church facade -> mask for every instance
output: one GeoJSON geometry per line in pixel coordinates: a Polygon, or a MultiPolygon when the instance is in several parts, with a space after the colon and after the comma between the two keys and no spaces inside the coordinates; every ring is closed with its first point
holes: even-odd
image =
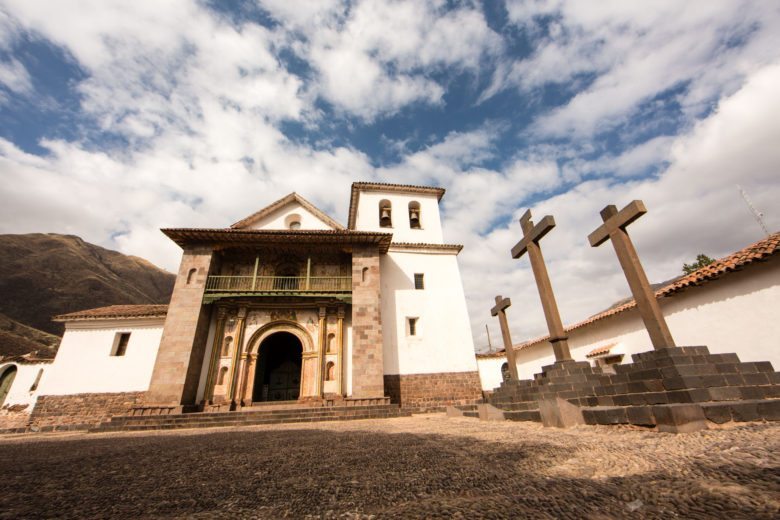
{"type": "Polygon", "coordinates": [[[161,230],[182,248],[182,258],[170,303],[166,306],[116,306],[79,312],[57,317],[67,326],[60,350],[40,381],[36,409],[67,407],[69,395],[155,415],[199,410],[214,411],[232,410],[267,402],[394,402],[408,407],[434,408],[481,398],[480,382],[457,260],[461,246],[444,244],[439,210],[442,188],[372,183],[353,183],[346,228],[294,192],[227,228],[161,230]]]}

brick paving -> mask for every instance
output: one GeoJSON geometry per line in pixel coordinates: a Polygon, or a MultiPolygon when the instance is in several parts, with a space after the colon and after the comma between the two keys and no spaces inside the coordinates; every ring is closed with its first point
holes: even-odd
{"type": "Polygon", "coordinates": [[[568,430],[546,429],[535,423],[485,422],[436,414],[393,419],[155,433],[69,434],[28,435],[0,437],[0,518],[84,517],[99,518],[113,517],[398,518],[444,517],[449,518],[730,518],[777,518],[780,514],[780,424],[751,423],[680,435],[659,433],[632,427],[579,426],[568,430]]]}

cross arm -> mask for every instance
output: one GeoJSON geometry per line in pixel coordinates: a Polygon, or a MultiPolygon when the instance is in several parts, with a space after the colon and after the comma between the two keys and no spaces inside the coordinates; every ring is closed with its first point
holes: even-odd
{"type": "MultiPolygon", "coordinates": [[[[538,222],[533,228],[526,232],[522,240],[515,245],[511,251],[512,258],[516,259],[521,257],[526,253],[528,245],[532,242],[536,243],[555,227],[555,221],[552,215],[547,215],[538,222]]],[[[530,212],[527,212],[521,219],[521,224],[530,223],[530,212]]]]}
{"type": "Polygon", "coordinates": [[[499,312],[500,312],[511,306],[511,302],[510,298],[502,298],[502,296],[496,296],[495,300],[496,304],[491,310],[491,316],[497,316],[499,312]]]}
{"type": "Polygon", "coordinates": [[[606,206],[601,212],[602,219],[605,223],[600,226],[588,236],[589,243],[592,247],[596,247],[602,244],[609,238],[611,231],[620,228],[624,228],[632,223],[647,212],[645,205],[641,200],[634,200],[618,212],[616,206],[612,205],[606,206]]]}

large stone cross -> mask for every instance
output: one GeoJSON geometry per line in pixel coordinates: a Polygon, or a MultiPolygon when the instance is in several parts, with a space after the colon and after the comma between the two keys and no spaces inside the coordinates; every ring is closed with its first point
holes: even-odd
{"type": "Polygon", "coordinates": [[[524,235],[523,239],[514,246],[511,251],[512,257],[516,259],[528,252],[548,327],[550,339],[555,356],[556,362],[572,360],[566,336],[540,247],[538,243],[547,233],[555,227],[555,222],[552,216],[545,216],[538,224],[534,225],[531,219],[530,209],[525,212],[520,221],[524,235]]]}
{"type": "Polygon", "coordinates": [[[654,293],[649,283],[632,242],[625,228],[648,211],[641,200],[634,200],[618,212],[616,206],[610,205],[601,210],[601,216],[604,223],[587,237],[591,246],[595,248],[607,240],[611,240],[627,280],[643,321],[651,339],[654,349],[666,348],[675,346],[674,342],[654,293]]]}
{"type": "Polygon", "coordinates": [[[491,316],[498,316],[504,345],[510,374],[510,379],[519,380],[513,345],[506,316],[506,310],[511,304],[511,299],[500,296],[495,297],[496,304],[491,310],[491,316]]]}

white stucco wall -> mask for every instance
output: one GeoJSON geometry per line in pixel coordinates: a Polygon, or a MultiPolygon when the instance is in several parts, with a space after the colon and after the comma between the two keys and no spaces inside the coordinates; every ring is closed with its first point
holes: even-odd
{"type": "Polygon", "coordinates": [[[363,231],[372,231],[393,233],[393,242],[427,243],[441,244],[443,240],[437,195],[406,193],[386,193],[369,191],[361,193],[358,201],[355,225],[356,230],[363,231]],[[379,204],[383,199],[391,202],[392,208],[392,227],[388,228],[379,226],[379,204]],[[410,228],[408,208],[411,201],[417,201],[420,205],[420,217],[421,229],[414,229],[410,228]]]}
{"type": "Polygon", "coordinates": [[[24,412],[30,413],[37,398],[40,393],[41,385],[46,375],[51,363],[20,364],[21,363],[5,363],[0,365],[0,378],[10,367],[15,366],[17,370],[16,375],[8,394],[2,405],[4,407],[15,405],[28,405],[24,412]],[[31,389],[41,369],[43,373],[37,389],[33,392],[31,389]]]}
{"type": "Polygon", "coordinates": [[[451,252],[446,253],[435,251],[418,252],[394,251],[391,246],[390,252],[380,257],[381,281],[381,304],[384,368],[385,374],[411,374],[472,371],[477,370],[472,337],[456,255],[451,252]],[[418,336],[412,336],[407,334],[406,317],[418,317],[418,336]],[[424,273],[424,290],[414,290],[414,273],[424,273]]]}
{"type": "Polygon", "coordinates": [[[332,227],[305,209],[300,203],[293,201],[250,225],[247,229],[258,229],[281,230],[288,229],[287,217],[294,214],[300,216],[301,229],[312,230],[325,230],[332,229],[332,227]]]}
{"type": "MultiPolygon", "coordinates": [[[[721,279],[688,289],[674,296],[659,301],[676,344],[682,346],[706,345],[712,353],[737,353],[741,361],[770,361],[776,370],[780,369],[780,281],[780,259],[776,255],[772,260],[747,266],[741,271],[728,274],[721,279]]],[[[631,355],[653,349],[637,309],[632,309],[569,332],[569,344],[574,360],[587,360],[586,355],[597,347],[615,343],[610,353],[624,354],[623,363],[631,362],[631,355]]],[[[544,366],[555,361],[550,344],[546,342],[518,351],[517,362],[519,376],[524,379],[530,378],[544,366]]],[[[496,387],[495,381],[500,382],[500,364],[506,361],[502,356],[498,364],[491,358],[479,358],[479,365],[483,388],[487,391],[496,387]]]]}
{"type": "Polygon", "coordinates": [[[54,361],[45,374],[39,388],[39,395],[63,395],[85,393],[147,391],[149,385],[162,334],[164,319],[78,321],[67,323],[63,338],[54,361]],[[130,332],[130,336],[125,356],[110,356],[117,333],[130,332]]]}

